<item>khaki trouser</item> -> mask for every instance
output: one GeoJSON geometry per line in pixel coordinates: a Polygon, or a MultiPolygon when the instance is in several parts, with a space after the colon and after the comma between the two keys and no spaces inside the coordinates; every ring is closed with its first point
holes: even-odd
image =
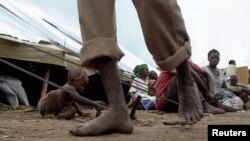
{"type": "MultiPolygon", "coordinates": [[[[186,31],[182,15],[179,7],[176,0],[132,0],[135,6],[141,23],[146,44],[155,61],[160,68],[160,69],[170,71],[178,66],[182,62],[190,56],[186,48],[190,48],[190,44],[187,32],[186,31]]],[[[108,57],[112,59],[119,60],[124,55],[117,45],[115,13],[115,0],[78,0],[78,9],[79,13],[80,21],[81,32],[84,44],[83,48],[81,49],[80,56],[82,66],[94,66],[96,58],[104,57],[108,57]]]]}

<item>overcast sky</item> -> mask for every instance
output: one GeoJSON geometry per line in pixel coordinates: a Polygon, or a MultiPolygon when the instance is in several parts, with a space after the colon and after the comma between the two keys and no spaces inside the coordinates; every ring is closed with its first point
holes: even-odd
{"type": "MultiPolygon", "coordinates": [[[[191,38],[192,52],[192,60],[202,66],[208,65],[207,56],[207,52],[215,47],[221,54],[221,61],[219,65],[220,68],[225,67],[230,59],[236,60],[237,66],[250,66],[250,60],[249,56],[250,48],[250,12],[249,8],[250,4],[250,0],[177,0],[180,6],[183,14],[187,30],[191,38]]],[[[31,16],[35,19],[45,18],[75,34],[80,36],[77,8],[76,4],[76,0],[1,0],[0,3],[4,4],[8,2],[19,8],[31,16]]],[[[155,64],[151,56],[148,52],[146,48],[138,18],[134,7],[131,0],[116,0],[118,42],[124,47],[149,64],[155,66],[155,64]]],[[[6,30],[0,29],[0,31],[8,32],[6,30]]],[[[12,30],[8,30],[9,33],[12,30]]]]}

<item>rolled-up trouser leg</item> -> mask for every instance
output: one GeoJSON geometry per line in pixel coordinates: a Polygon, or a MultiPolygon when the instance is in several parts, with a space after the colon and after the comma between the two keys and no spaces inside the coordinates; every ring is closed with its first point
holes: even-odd
{"type": "Polygon", "coordinates": [[[78,0],[78,9],[80,22],[81,32],[82,37],[84,44],[81,50],[80,55],[81,65],[89,67],[95,67],[95,59],[103,57],[108,57],[115,60],[119,60],[124,55],[117,45],[116,31],[115,12],[115,0],[78,0]]]}
{"type": "Polygon", "coordinates": [[[190,44],[188,34],[187,34],[183,18],[179,7],[176,0],[132,0],[136,8],[140,21],[142,27],[145,40],[147,46],[155,61],[162,70],[172,71],[173,68],[175,68],[186,59],[190,56],[187,48],[190,48],[190,44]]]}

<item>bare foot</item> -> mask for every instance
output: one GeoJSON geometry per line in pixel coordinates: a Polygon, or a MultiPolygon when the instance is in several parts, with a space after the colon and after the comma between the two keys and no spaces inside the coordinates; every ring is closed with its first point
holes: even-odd
{"type": "Polygon", "coordinates": [[[107,111],[103,111],[101,115],[95,119],[83,124],[73,127],[70,131],[73,135],[80,136],[91,136],[98,135],[106,133],[128,133],[126,134],[132,133],[133,129],[133,126],[128,113],[125,103],[125,99],[124,99],[122,87],[117,68],[117,64],[116,60],[113,60],[109,58],[100,58],[98,63],[97,68],[99,71],[104,88],[107,94],[108,101],[109,105],[109,107],[107,111]]]}
{"type": "Polygon", "coordinates": [[[128,114],[127,111],[119,111],[109,108],[109,110],[105,111],[102,112],[101,116],[87,123],[81,124],[74,127],[70,130],[70,133],[77,136],[91,136],[98,135],[111,132],[114,133],[114,132],[121,133],[128,133],[126,134],[132,133],[133,129],[133,126],[130,119],[128,114]]]}
{"type": "Polygon", "coordinates": [[[188,60],[184,60],[177,68],[177,77],[178,91],[179,107],[178,114],[180,122],[180,124],[193,124],[200,120],[203,116],[203,109],[201,101],[201,96],[199,92],[198,88],[191,74],[191,69],[188,63],[188,60]]]}
{"type": "Polygon", "coordinates": [[[224,114],[225,112],[225,110],[221,109],[218,108],[211,105],[207,102],[204,101],[203,103],[203,107],[204,113],[213,114],[213,115],[220,114],[224,114]]]}
{"type": "Polygon", "coordinates": [[[178,114],[180,122],[180,124],[193,124],[200,120],[203,116],[203,109],[202,105],[201,100],[198,89],[196,84],[195,84],[193,79],[191,79],[188,81],[192,83],[187,84],[181,83],[178,82],[179,104],[179,109],[178,114]]]}

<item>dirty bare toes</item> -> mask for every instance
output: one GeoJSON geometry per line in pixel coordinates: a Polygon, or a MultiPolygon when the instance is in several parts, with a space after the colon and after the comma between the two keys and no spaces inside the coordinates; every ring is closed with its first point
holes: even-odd
{"type": "Polygon", "coordinates": [[[132,133],[133,129],[133,126],[127,113],[126,114],[122,113],[115,113],[111,111],[106,111],[97,118],[87,123],[81,124],[74,127],[70,130],[70,133],[77,136],[91,136],[103,134],[108,133],[125,133],[127,134],[132,133]]]}
{"type": "Polygon", "coordinates": [[[200,98],[198,89],[195,83],[193,81],[193,85],[179,85],[179,115],[178,113],[180,124],[194,124],[198,122],[203,116],[203,110],[201,102],[201,98],[200,98]]]}

